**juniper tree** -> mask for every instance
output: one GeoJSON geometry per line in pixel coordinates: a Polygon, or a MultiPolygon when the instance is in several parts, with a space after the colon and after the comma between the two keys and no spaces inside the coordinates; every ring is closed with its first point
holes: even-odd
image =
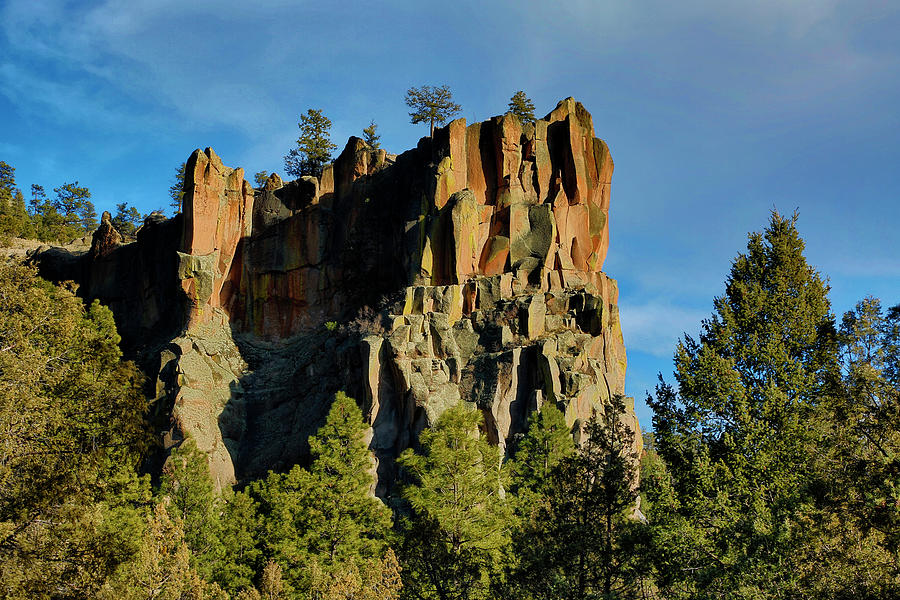
{"type": "Polygon", "coordinates": [[[807,527],[813,519],[818,539],[802,548],[810,568],[804,571],[804,586],[818,597],[893,597],[900,594],[900,305],[884,312],[878,299],[867,297],[844,315],[839,332],[842,354],[843,385],[815,425],[823,432],[823,440],[814,456],[820,472],[819,500],[808,512],[807,527]]]}
{"type": "Polygon", "coordinates": [[[651,490],[652,522],[661,526],[656,530],[662,587],[670,596],[743,598],[788,595],[797,589],[799,570],[789,566],[797,548],[807,542],[802,537],[810,530],[793,524],[799,507],[810,500],[810,483],[815,478],[809,457],[820,440],[816,429],[808,426],[837,379],[837,350],[834,322],[827,296],[828,287],[821,275],[805,261],[804,244],[795,226],[797,220],[773,213],[766,231],[750,235],[747,250],[735,258],[722,296],[714,299],[715,313],[702,323],[699,341],[687,335],[678,345],[675,355],[677,390],[662,382],[648,401],[653,409],[657,445],[669,472],[664,494],[651,490]]]}
{"type": "Polygon", "coordinates": [[[34,270],[12,263],[1,263],[0,268],[0,375],[0,464],[0,578],[3,594],[12,597],[93,597],[108,575],[137,551],[141,526],[140,505],[149,501],[149,481],[137,476],[136,468],[150,435],[143,418],[147,406],[141,391],[142,379],[134,365],[122,362],[112,313],[95,301],[88,308],[70,291],[39,280],[34,270]]]}

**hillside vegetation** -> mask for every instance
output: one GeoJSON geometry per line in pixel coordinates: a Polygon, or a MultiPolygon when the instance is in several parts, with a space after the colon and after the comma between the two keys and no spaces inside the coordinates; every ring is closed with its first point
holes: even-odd
{"type": "Polygon", "coordinates": [[[5,598],[368,598],[893,598],[900,590],[900,305],[885,311],[877,299],[865,298],[838,323],[830,311],[825,278],[806,263],[794,219],[774,214],[765,231],[751,234],[746,252],[738,254],[711,318],[703,322],[699,340],[687,337],[675,348],[676,385],[661,382],[651,400],[655,427],[641,458],[629,455],[619,401],[584,425],[576,445],[561,413],[550,404],[533,413],[514,458],[506,463],[480,432],[481,414],[461,404],[447,411],[400,460],[399,494],[385,504],[370,494],[374,483],[363,415],[353,399],[338,393],[324,426],[310,441],[313,463],[266,476],[243,489],[216,494],[205,457],[188,438],[173,452],[158,481],[144,473],[142,460],[156,445],[145,417],[151,409],[142,392],[142,375],[122,359],[111,312],[96,302],[87,307],[69,290],[42,282],[30,268],[11,263],[0,266],[0,595],[5,598]]]}

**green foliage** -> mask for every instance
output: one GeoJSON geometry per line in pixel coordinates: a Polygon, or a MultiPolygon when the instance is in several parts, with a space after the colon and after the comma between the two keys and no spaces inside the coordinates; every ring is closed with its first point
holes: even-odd
{"type": "Polygon", "coordinates": [[[187,600],[227,600],[228,596],[215,584],[208,584],[190,565],[190,552],[185,539],[185,526],[177,515],[171,516],[163,503],[156,505],[152,515],[148,517],[146,527],[142,535],[140,548],[134,560],[124,564],[96,596],[100,600],[142,600],[148,598],[187,600]]]}
{"type": "Polygon", "coordinates": [[[815,538],[801,549],[807,568],[802,571],[804,590],[823,598],[862,597],[885,598],[900,595],[900,306],[883,313],[879,300],[869,297],[844,315],[839,334],[842,351],[843,385],[813,425],[822,432],[822,440],[813,456],[818,476],[816,501],[803,512],[803,525],[815,532],[815,538]]]}
{"type": "Polygon", "coordinates": [[[209,471],[207,455],[198,449],[192,438],[186,438],[179,446],[172,451],[163,470],[159,493],[170,502],[170,511],[180,519],[184,526],[184,539],[191,552],[192,564],[205,579],[211,578],[223,555],[219,532],[219,518],[222,508],[222,499],[217,493],[209,471]]]}
{"type": "Polygon", "coordinates": [[[425,85],[420,88],[409,88],[406,94],[405,103],[414,110],[408,114],[413,124],[428,122],[430,126],[429,136],[433,137],[434,128],[435,124],[441,125],[453,116],[461,111],[461,106],[452,101],[452,94],[448,86],[433,87],[425,85]]]}
{"type": "Polygon", "coordinates": [[[571,430],[566,424],[564,415],[555,405],[547,403],[539,410],[532,412],[528,419],[527,432],[519,444],[511,470],[514,491],[528,490],[541,493],[545,492],[550,474],[556,465],[576,451],[571,430]]]}
{"type": "Polygon", "coordinates": [[[33,237],[34,229],[27,211],[21,190],[16,187],[15,176],[15,169],[6,162],[0,161],[0,236],[13,236],[25,238],[33,237]]]}
{"type": "Polygon", "coordinates": [[[259,500],[265,554],[273,559],[283,568],[286,587],[300,590],[310,588],[314,567],[321,573],[330,574],[354,564],[361,569],[366,561],[383,559],[391,525],[389,510],[370,494],[374,481],[372,475],[372,460],[365,441],[366,426],[356,402],[342,393],[338,393],[323,427],[309,440],[314,461],[308,471],[297,465],[284,475],[272,473],[267,479],[252,486],[250,493],[259,500]]]}
{"type": "Polygon", "coordinates": [[[94,206],[90,201],[91,195],[88,188],[79,186],[78,182],[70,183],[65,183],[54,189],[56,196],[54,207],[58,213],[62,216],[64,224],[74,231],[86,233],[95,230],[97,226],[96,213],[94,206]]]}
{"type": "Polygon", "coordinates": [[[34,228],[27,210],[22,192],[16,186],[14,167],[0,160],[0,236],[28,238],[34,236],[34,228]]]}
{"type": "Polygon", "coordinates": [[[176,169],[175,175],[172,183],[169,188],[170,206],[174,214],[181,212],[183,205],[183,200],[185,192],[184,188],[186,172],[186,162],[182,162],[176,169]]]}
{"type": "Polygon", "coordinates": [[[637,458],[632,448],[633,432],[622,419],[625,409],[623,397],[617,396],[610,402],[602,419],[596,415],[585,424],[585,439],[574,454],[570,452],[559,458],[539,487],[539,500],[516,534],[516,549],[519,562],[509,580],[516,596],[539,598],[622,598],[635,597],[639,579],[635,535],[638,524],[632,517],[636,502],[637,458]]]}
{"type": "Polygon", "coordinates": [[[331,153],[338,147],[331,141],[329,133],[332,123],[319,109],[308,109],[306,114],[301,116],[298,126],[301,134],[297,140],[297,147],[290,150],[284,158],[286,174],[297,177],[310,175],[315,176],[321,176],[324,165],[331,161],[331,153]]]}
{"type": "Polygon", "coordinates": [[[508,105],[508,112],[514,114],[524,122],[535,122],[535,117],[534,112],[535,108],[534,104],[523,91],[519,90],[512,96],[508,105]]]}
{"type": "Polygon", "coordinates": [[[660,540],[657,555],[667,578],[662,584],[671,595],[691,597],[717,595],[739,598],[785,595],[797,589],[799,568],[788,568],[810,529],[796,526],[797,511],[811,499],[809,484],[814,479],[810,460],[821,440],[817,429],[806,426],[834,385],[837,376],[836,339],[824,279],[803,258],[803,243],[795,227],[796,217],[788,219],[774,213],[765,232],[751,234],[746,254],[739,254],[733,264],[724,296],[715,299],[716,314],[704,322],[699,342],[686,336],[674,355],[679,392],[662,383],[655,397],[648,400],[655,411],[654,422],[658,447],[670,473],[672,489],[668,506],[657,497],[651,522],[664,518],[683,536],[676,547],[670,537],[660,540]]]}
{"type": "Polygon", "coordinates": [[[111,312],[96,302],[87,309],[71,292],[39,280],[32,269],[4,262],[0,267],[0,425],[0,577],[7,597],[92,597],[108,576],[137,550],[140,534],[140,506],[149,499],[147,480],[136,476],[137,461],[150,440],[143,418],[146,406],[141,390],[142,379],[133,365],[122,362],[111,312]]]}
{"type": "Polygon", "coordinates": [[[142,225],[143,218],[139,211],[133,206],[129,207],[127,203],[118,203],[116,206],[116,214],[112,217],[111,221],[116,230],[124,236],[134,236],[135,232],[142,225]]]}
{"type": "Polygon", "coordinates": [[[364,139],[368,146],[373,149],[377,149],[380,148],[380,135],[377,134],[377,124],[372,120],[369,125],[369,126],[363,129],[364,139]]]}
{"type": "Polygon", "coordinates": [[[231,594],[243,588],[250,588],[261,563],[262,555],[259,545],[258,505],[248,493],[239,492],[230,494],[226,493],[224,509],[220,518],[220,524],[218,532],[219,541],[222,547],[222,558],[212,578],[231,594]]]}
{"type": "Polygon", "coordinates": [[[260,171],[254,174],[254,181],[257,188],[261,188],[265,186],[266,181],[268,180],[269,174],[267,171],[260,171]]]}
{"type": "Polygon", "coordinates": [[[420,435],[421,455],[407,449],[397,461],[413,481],[403,487],[402,494],[410,506],[411,514],[403,527],[405,535],[402,557],[404,566],[404,586],[414,598],[480,598],[488,596],[491,576],[499,574],[503,548],[509,545],[510,509],[503,496],[505,474],[498,449],[479,435],[480,413],[461,404],[446,410],[431,428],[420,435]]]}

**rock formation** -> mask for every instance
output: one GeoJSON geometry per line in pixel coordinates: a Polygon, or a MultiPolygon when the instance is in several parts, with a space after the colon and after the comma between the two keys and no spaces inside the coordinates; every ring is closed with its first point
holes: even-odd
{"type": "MultiPolygon", "coordinates": [[[[157,380],[158,401],[171,416],[170,442],[189,432],[210,456],[212,469],[222,485],[307,460],[307,439],[323,421],[333,394],[342,388],[361,402],[372,427],[371,445],[378,463],[378,494],[385,494],[392,479],[393,459],[448,407],[465,400],[483,411],[488,438],[508,450],[522,433],[528,413],[551,401],[562,408],[573,430],[595,410],[602,414],[611,396],[624,393],[625,351],[618,319],[616,282],[601,272],[609,241],[608,214],[613,163],[606,143],[595,137],[591,115],[570,97],[539,121],[524,124],[511,113],[469,126],[457,119],[400,156],[390,156],[354,137],[320,178],[305,177],[286,184],[275,174],[257,191],[244,180],[242,169],[227,168],[211,149],[195,151],[187,162],[183,214],[171,220],[150,219],[137,233],[137,242],[120,247],[105,219],[88,255],[61,260],[58,252],[36,257],[47,277],[78,280],[84,295],[110,304],[126,344],[157,380]]],[[[632,409],[629,413],[637,447],[641,439],[632,409]]]]}

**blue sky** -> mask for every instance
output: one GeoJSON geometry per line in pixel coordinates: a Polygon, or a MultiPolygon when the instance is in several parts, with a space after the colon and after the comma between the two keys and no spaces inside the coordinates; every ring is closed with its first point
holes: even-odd
{"type": "Polygon", "coordinates": [[[333,122],[333,139],[340,145],[375,119],[385,147],[397,153],[413,146],[428,129],[410,124],[402,97],[409,86],[448,84],[469,122],[502,113],[515,90],[525,89],[543,115],[563,97],[574,96],[593,113],[597,135],[609,142],[616,165],[612,191],[610,252],[604,270],[620,281],[620,306],[629,361],[628,393],[638,398],[640,421],[649,426],[650,412],[639,404],[661,371],[670,380],[672,350],[682,332],[696,334],[749,231],[763,228],[773,207],[786,214],[798,209],[809,261],[830,278],[832,303],[838,316],[868,293],[893,306],[900,299],[900,3],[820,0],[680,1],[440,2],[414,1],[348,2],[181,0],[82,2],[6,0],[0,2],[0,158],[16,167],[20,188],[39,183],[50,189],[73,179],[89,187],[100,211],[126,201],[144,211],[167,205],[166,193],[176,167],[197,147],[212,146],[227,164],[254,171],[283,171],[282,157],[296,140],[299,114],[320,107],[333,122]]]}

